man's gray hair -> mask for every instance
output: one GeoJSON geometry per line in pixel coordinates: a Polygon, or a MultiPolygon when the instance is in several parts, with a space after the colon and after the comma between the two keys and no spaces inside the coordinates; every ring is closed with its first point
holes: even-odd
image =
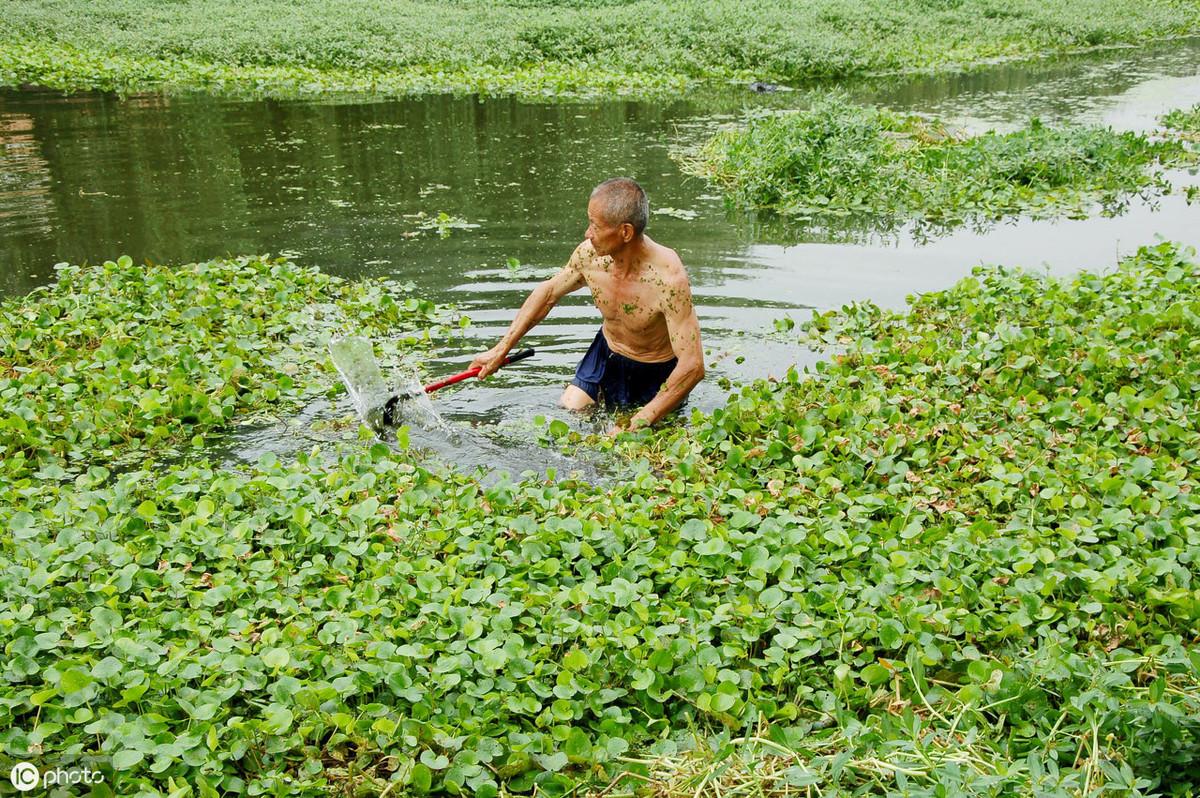
{"type": "Polygon", "coordinates": [[[637,236],[642,234],[648,222],[649,208],[647,196],[639,184],[631,178],[619,177],[601,182],[592,192],[591,199],[599,200],[604,218],[610,223],[617,225],[627,223],[633,227],[637,236]]]}

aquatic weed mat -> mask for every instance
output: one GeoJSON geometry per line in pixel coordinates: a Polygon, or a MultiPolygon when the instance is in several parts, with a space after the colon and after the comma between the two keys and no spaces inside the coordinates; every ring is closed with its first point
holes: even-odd
{"type": "Polygon", "coordinates": [[[434,305],[411,295],[412,287],[382,280],[349,282],[280,258],[245,257],[175,266],[136,264],[128,257],[91,266],[57,265],[55,283],[0,306],[0,392],[6,415],[0,426],[1,473],[8,480],[22,479],[38,469],[71,472],[124,455],[187,443],[202,446],[204,437],[255,411],[294,409],[337,384],[324,354],[328,336],[348,329],[376,331],[394,350],[422,346],[444,317],[434,305]]]}
{"type": "Polygon", "coordinates": [[[747,384],[695,425],[617,442],[636,474],[614,487],[538,479],[483,486],[460,474],[431,472],[383,443],[335,458],[316,452],[286,462],[269,454],[242,474],[198,463],[167,472],[151,467],[114,476],[98,465],[61,487],[32,476],[5,479],[0,507],[0,634],[6,654],[0,686],[0,744],[10,756],[70,766],[86,757],[101,761],[112,795],[403,794],[422,791],[563,793],[576,788],[631,792],[633,783],[709,796],[739,790],[908,795],[969,794],[1186,794],[1197,773],[1200,514],[1197,510],[1199,262],[1194,253],[1161,243],[1105,272],[1063,280],[989,268],[896,314],[863,304],[815,317],[805,339],[845,347],[813,374],[747,384]]]}
{"type": "Polygon", "coordinates": [[[695,151],[675,154],[685,171],[714,181],[736,209],[773,211],[785,217],[836,230],[843,224],[859,225],[873,218],[877,234],[914,222],[919,236],[944,233],[967,225],[977,230],[1002,219],[1023,216],[1045,218],[1119,214],[1136,198],[1150,199],[1171,191],[1166,169],[1195,165],[1200,159],[1176,138],[1154,140],[1139,134],[1078,125],[1051,128],[1035,119],[1018,131],[965,136],[937,121],[854,104],[842,93],[820,92],[805,110],[757,114],[741,125],[717,133],[695,151]]]}
{"type": "Polygon", "coordinates": [[[1124,0],[1014,0],[1000,9],[988,0],[897,4],[874,0],[772,0],[747,13],[743,3],[715,0],[701,4],[655,0],[585,3],[396,2],[369,4],[347,0],[255,0],[194,0],[166,12],[153,0],[111,0],[103,5],[72,0],[8,0],[0,27],[0,85],[36,84],[71,91],[190,91],[278,96],[311,96],[342,92],[391,95],[452,91],[547,96],[677,95],[701,81],[756,80],[786,83],[905,71],[953,72],[1002,60],[1144,42],[1200,31],[1200,5],[1193,0],[1147,3],[1124,0]]]}
{"type": "Polygon", "coordinates": [[[1200,142],[1200,102],[1188,109],[1175,109],[1162,116],[1159,120],[1168,133],[1177,135],[1193,142],[1200,142]]]}

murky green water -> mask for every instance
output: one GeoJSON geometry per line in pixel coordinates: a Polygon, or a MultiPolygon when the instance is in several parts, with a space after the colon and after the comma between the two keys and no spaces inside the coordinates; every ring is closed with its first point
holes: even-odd
{"type": "MultiPolygon", "coordinates": [[[[679,251],[692,277],[711,375],[695,392],[689,406],[710,410],[727,396],[718,381],[780,374],[792,363],[811,362],[813,356],[786,342],[763,338],[777,319],[864,298],[898,307],[910,293],[945,287],[983,261],[1040,266],[1057,273],[1105,266],[1159,235],[1200,245],[1200,209],[1176,197],[1134,205],[1121,218],[1003,224],[982,233],[966,231],[921,244],[904,231],[883,236],[850,228],[818,231],[729,214],[704,182],[682,176],[668,152],[698,142],[717,125],[733,121],[746,107],[798,104],[800,92],[758,95],[735,89],[664,104],[629,102],[542,104],[438,96],[406,101],[283,102],[151,97],[60,96],[41,92],[0,91],[0,293],[18,295],[50,280],[54,262],[110,259],[126,253],[138,260],[182,262],[234,253],[281,253],[345,276],[384,274],[415,282],[425,297],[459,303],[476,321],[463,335],[442,342],[428,375],[454,373],[503,331],[529,289],[560,266],[584,234],[586,200],[592,185],[612,175],[633,175],[646,187],[655,213],[648,233],[679,251]],[[441,211],[479,226],[441,237],[420,224],[441,211]],[[524,264],[515,273],[505,265],[509,257],[524,264]]],[[[1186,39],[1146,49],[1109,51],[940,78],[898,78],[848,86],[857,99],[935,115],[971,128],[1015,126],[1035,115],[1054,121],[1079,120],[1135,129],[1152,127],[1157,114],[1200,101],[1200,39],[1186,39]]],[[[459,422],[522,425],[538,414],[556,415],[554,403],[600,322],[583,291],[567,300],[526,340],[540,355],[491,378],[439,393],[435,403],[446,417],[459,422]]],[[[250,447],[283,448],[292,444],[268,429],[250,447]]],[[[349,408],[336,406],[314,412],[337,415],[349,408]]]]}

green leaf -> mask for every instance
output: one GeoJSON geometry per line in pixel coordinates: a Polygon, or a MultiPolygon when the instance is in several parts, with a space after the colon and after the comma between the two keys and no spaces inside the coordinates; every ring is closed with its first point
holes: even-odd
{"type": "Polygon", "coordinates": [[[585,759],[590,755],[591,749],[591,743],[585,732],[578,728],[572,728],[564,745],[564,750],[567,756],[573,760],[580,760],[585,759]]]}
{"type": "Polygon", "coordinates": [[[264,713],[265,728],[269,733],[279,735],[285,734],[290,730],[294,717],[293,712],[285,706],[277,704],[271,704],[264,713]]]}
{"type": "Polygon", "coordinates": [[[112,760],[112,767],[116,770],[127,770],[132,768],[143,761],[145,755],[142,751],[133,749],[122,749],[113,755],[112,760]]]}
{"type": "Polygon", "coordinates": [[[269,649],[262,654],[262,660],[267,667],[274,669],[282,668],[288,665],[290,661],[290,654],[288,650],[284,648],[277,647],[269,649]]]}
{"type": "Polygon", "coordinates": [[[397,722],[390,718],[385,717],[376,719],[371,728],[373,731],[386,736],[389,736],[395,733],[397,726],[397,722]]]}
{"type": "Polygon", "coordinates": [[[34,692],[30,698],[30,703],[34,706],[39,707],[43,705],[48,701],[59,695],[59,690],[55,688],[34,692]]]}
{"type": "Polygon", "coordinates": [[[567,765],[569,761],[568,754],[560,752],[556,752],[552,754],[541,754],[534,757],[535,761],[546,771],[555,772],[559,771],[567,765]]]}
{"type": "Polygon", "coordinates": [[[995,665],[989,661],[979,660],[974,660],[968,664],[968,673],[973,682],[984,683],[990,680],[995,669],[995,665]]]}
{"type": "Polygon", "coordinates": [[[196,517],[202,520],[209,518],[215,512],[215,505],[213,501],[207,498],[203,498],[198,502],[194,513],[196,517]]]}
{"type": "Polygon", "coordinates": [[[635,669],[632,674],[632,678],[630,684],[634,690],[644,690],[650,687],[655,682],[655,674],[652,670],[646,669],[635,669]]]}
{"type": "Polygon", "coordinates": [[[432,784],[432,772],[430,768],[424,764],[416,762],[413,766],[409,779],[409,786],[414,790],[421,793],[426,793],[430,791],[432,784]]]}
{"type": "Polygon", "coordinates": [[[728,546],[722,538],[713,537],[698,543],[695,548],[697,554],[708,556],[721,554],[728,551],[728,546]]]}
{"type": "Polygon", "coordinates": [[[759,597],[759,601],[762,606],[769,608],[773,608],[783,603],[786,598],[786,594],[778,587],[770,587],[760,593],[759,597]]]}
{"type": "Polygon", "coordinates": [[[16,540],[27,540],[36,537],[40,531],[35,522],[35,517],[30,513],[23,511],[19,511],[12,516],[8,523],[8,529],[16,540]]]}
{"type": "Polygon", "coordinates": [[[587,667],[589,663],[588,655],[582,650],[578,648],[574,648],[563,657],[563,665],[566,669],[574,671],[580,671],[587,667]]]}
{"type": "Polygon", "coordinates": [[[420,762],[432,770],[443,770],[449,767],[450,763],[449,759],[445,755],[435,754],[431,749],[424,749],[420,756],[420,762]]]}
{"type": "Polygon", "coordinates": [[[869,685],[876,685],[886,681],[891,678],[892,671],[880,664],[870,664],[860,670],[860,677],[869,685]]]}
{"type": "Polygon", "coordinates": [[[85,689],[93,683],[92,677],[76,669],[70,669],[62,674],[59,685],[59,688],[64,695],[81,691],[85,689]]]}
{"type": "Polygon", "coordinates": [[[898,621],[894,619],[887,619],[880,625],[879,636],[880,643],[887,648],[896,648],[902,643],[904,635],[906,631],[903,625],[898,621]]]}

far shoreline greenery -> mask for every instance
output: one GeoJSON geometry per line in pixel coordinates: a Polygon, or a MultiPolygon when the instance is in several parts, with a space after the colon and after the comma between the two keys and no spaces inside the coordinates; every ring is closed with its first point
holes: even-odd
{"type": "Polygon", "coordinates": [[[169,91],[303,95],[345,92],[398,95],[453,91],[535,96],[562,95],[678,94],[699,81],[760,80],[790,84],[871,74],[956,71],[994,62],[1200,33],[1199,0],[1147,3],[1130,0],[1013,0],[928,0],[899,4],[876,0],[774,0],[749,8],[732,0],[698,4],[681,0],[593,0],[584,3],[536,2],[483,3],[478,0],[438,3],[403,0],[392,3],[203,0],[165,5],[149,0],[92,3],[79,0],[8,0],[0,26],[0,85],[34,84],[62,90],[169,91]]]}
{"type": "MultiPolygon", "coordinates": [[[[1196,164],[1199,159],[1183,142],[1171,137],[1159,142],[1143,135],[1087,125],[1047,126],[1035,119],[1023,128],[1005,133],[990,131],[972,136],[953,131],[938,121],[855,104],[837,93],[818,93],[804,110],[756,114],[745,123],[716,133],[695,152],[676,155],[686,172],[707,178],[720,187],[731,205],[742,210],[766,210],[802,220],[866,214],[881,229],[915,221],[921,227],[946,230],[969,223],[984,223],[1023,213],[1036,218],[1063,216],[1082,218],[1098,211],[1108,216],[1119,211],[1134,195],[1155,196],[1172,190],[1164,170],[1196,164]]],[[[1183,126],[1184,117],[1169,116],[1183,126]]]]}
{"type": "Polygon", "coordinates": [[[748,788],[750,794],[933,796],[1191,796],[1200,784],[1200,445],[1200,259],[1165,241],[1100,272],[1058,279],[1013,269],[981,268],[949,289],[919,296],[901,313],[862,303],[814,316],[797,342],[838,351],[814,371],[740,385],[713,414],[693,413],[692,424],[587,441],[625,457],[633,474],[613,486],[538,475],[488,484],[372,439],[335,442],[285,461],[272,454],[238,468],[211,462],[202,450],[166,469],[157,462],[161,444],[216,432],[266,405],[294,403],[328,390],[332,371],[312,342],[345,324],[377,337],[392,328],[391,355],[422,344],[436,310],[395,285],[340,282],[284,261],[248,258],[143,270],[125,258],[96,267],[63,267],[58,284],[1,304],[0,639],[0,747],[8,757],[104,769],[103,798],[456,794],[564,793],[621,781],[622,792],[650,782],[675,795],[748,788]]]}

